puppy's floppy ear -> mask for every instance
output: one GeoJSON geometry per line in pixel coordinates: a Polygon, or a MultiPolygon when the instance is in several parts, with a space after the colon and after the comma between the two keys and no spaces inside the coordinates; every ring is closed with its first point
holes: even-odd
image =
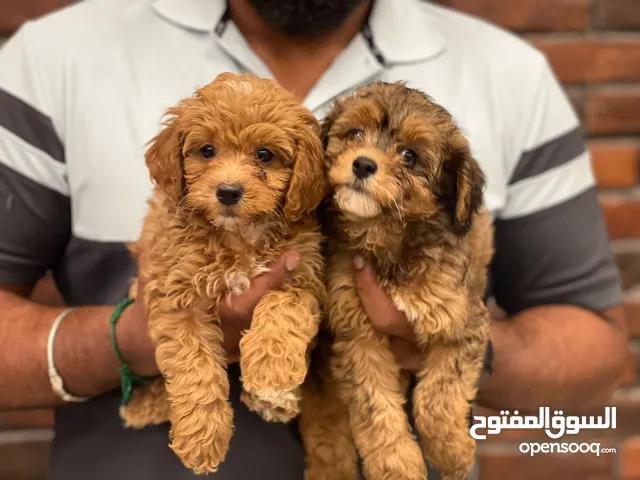
{"type": "Polygon", "coordinates": [[[320,137],[322,144],[323,151],[327,149],[329,137],[329,133],[334,124],[337,119],[342,113],[344,109],[343,105],[341,101],[337,100],[334,104],[321,123],[320,130],[320,137]]]}
{"type": "Polygon", "coordinates": [[[178,108],[170,108],[163,122],[164,128],[149,142],[145,157],[146,164],[149,170],[152,181],[170,198],[177,203],[183,198],[185,186],[183,166],[182,143],[177,124],[178,108]]]}
{"type": "Polygon", "coordinates": [[[326,185],[324,166],[324,156],[321,141],[319,137],[319,125],[314,116],[310,113],[302,119],[302,127],[298,129],[296,141],[296,150],[293,171],[283,209],[285,217],[291,221],[299,220],[302,216],[315,210],[319,205],[325,195],[326,185]]]}
{"type": "Polygon", "coordinates": [[[463,236],[470,230],[474,214],[479,210],[483,202],[483,192],[485,184],[485,177],[478,163],[472,156],[468,142],[460,133],[454,133],[449,145],[449,157],[445,159],[443,166],[442,191],[446,207],[451,216],[453,228],[457,235],[463,236]]]}

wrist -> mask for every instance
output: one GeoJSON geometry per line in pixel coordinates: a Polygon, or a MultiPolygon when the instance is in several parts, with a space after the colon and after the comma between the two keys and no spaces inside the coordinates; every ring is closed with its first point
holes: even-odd
{"type": "Polygon", "coordinates": [[[49,332],[47,340],[47,372],[49,377],[51,388],[54,394],[65,402],[70,402],[79,403],[87,401],[90,398],[76,396],[70,393],[65,387],[63,379],[56,366],[55,357],[55,349],[56,337],[59,327],[63,320],[69,316],[75,310],[72,308],[67,308],[59,313],[56,317],[49,332]]]}
{"type": "Polygon", "coordinates": [[[143,377],[151,377],[159,374],[155,361],[155,352],[147,331],[146,322],[139,321],[144,314],[139,303],[134,302],[124,309],[115,327],[115,339],[118,349],[123,360],[131,369],[137,375],[143,377]]]}

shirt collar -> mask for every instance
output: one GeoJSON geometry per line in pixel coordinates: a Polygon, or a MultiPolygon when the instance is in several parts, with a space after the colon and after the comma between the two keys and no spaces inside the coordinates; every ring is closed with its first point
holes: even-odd
{"type": "MultiPolygon", "coordinates": [[[[409,63],[427,59],[440,53],[445,47],[444,37],[437,29],[430,15],[432,10],[428,3],[420,0],[375,0],[369,21],[373,42],[388,63],[409,63]]],[[[223,16],[226,6],[226,0],[153,0],[153,10],[164,18],[185,28],[205,32],[212,32],[223,16]]]]}
{"type": "Polygon", "coordinates": [[[438,54],[445,48],[445,40],[442,34],[437,30],[431,17],[431,7],[426,1],[416,0],[375,0],[369,21],[374,43],[381,52],[388,63],[401,63],[421,61],[438,54]]]}
{"type": "Polygon", "coordinates": [[[212,32],[223,16],[226,9],[226,0],[154,0],[152,7],[155,12],[165,19],[185,28],[203,32],[212,32]]]}

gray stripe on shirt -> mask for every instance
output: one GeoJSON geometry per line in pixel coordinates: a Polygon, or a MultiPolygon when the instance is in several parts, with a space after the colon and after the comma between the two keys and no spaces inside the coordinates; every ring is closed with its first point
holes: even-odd
{"type": "Polygon", "coordinates": [[[46,153],[55,160],[64,163],[65,159],[64,147],[54,128],[51,119],[26,103],[8,92],[0,88],[0,126],[6,129],[26,142],[38,149],[46,153]]]}
{"type": "Polygon", "coordinates": [[[535,176],[566,163],[574,159],[586,151],[586,146],[583,133],[581,126],[576,128],[537,147],[522,154],[509,182],[509,186],[524,179],[535,176]]]}

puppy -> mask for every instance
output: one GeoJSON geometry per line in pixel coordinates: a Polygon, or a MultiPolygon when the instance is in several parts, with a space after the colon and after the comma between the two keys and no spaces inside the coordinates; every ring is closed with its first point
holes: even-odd
{"type": "Polygon", "coordinates": [[[469,433],[467,418],[476,390],[489,337],[490,317],[483,300],[486,287],[487,267],[492,255],[491,219],[483,204],[484,176],[467,143],[447,111],[420,92],[399,84],[373,83],[336,103],[322,126],[331,196],[327,217],[328,246],[327,299],[330,327],[334,337],[331,367],[339,398],[348,406],[352,435],[363,462],[365,476],[372,480],[424,480],[427,474],[424,458],[441,472],[444,480],[464,480],[474,461],[475,444],[469,433]],[[423,367],[417,374],[413,398],[413,413],[422,448],[415,440],[404,407],[408,378],[404,378],[389,347],[389,338],[375,331],[361,304],[353,280],[352,257],[361,254],[396,307],[406,315],[415,332],[415,341],[426,357],[423,367]]]}
{"type": "Polygon", "coordinates": [[[269,421],[287,421],[298,415],[301,385],[307,373],[308,348],[317,334],[324,295],[324,262],[320,249],[322,239],[315,211],[325,192],[322,146],[319,137],[319,126],[314,116],[275,82],[246,75],[223,74],[169,110],[164,129],[152,140],[145,159],[155,187],[136,251],[149,255],[139,275],[147,281],[140,295],[148,315],[150,337],[156,348],[156,361],[163,378],[137,392],[122,412],[126,424],[135,427],[166,421],[167,413],[171,422],[171,447],[187,467],[198,473],[214,472],[225,457],[233,429],[223,338],[217,306],[231,296],[248,290],[252,278],[267,271],[270,263],[286,250],[298,250],[301,262],[282,291],[268,292],[254,310],[251,327],[240,341],[240,363],[244,391],[242,401],[269,421]]]}

